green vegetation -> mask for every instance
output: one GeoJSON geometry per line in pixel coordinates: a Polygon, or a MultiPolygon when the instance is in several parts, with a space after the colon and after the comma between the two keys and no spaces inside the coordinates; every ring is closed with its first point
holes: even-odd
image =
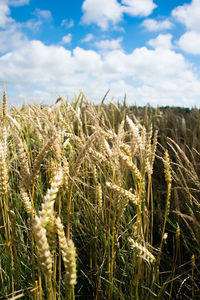
{"type": "Polygon", "coordinates": [[[0,299],[88,299],[105,300],[178,299],[199,299],[200,281],[200,196],[200,111],[195,108],[191,110],[178,108],[129,107],[112,103],[105,105],[103,100],[99,106],[92,105],[82,93],[71,102],[59,98],[53,106],[27,105],[19,110],[13,106],[8,112],[5,92],[0,110],[1,133],[0,137],[0,299]]]}

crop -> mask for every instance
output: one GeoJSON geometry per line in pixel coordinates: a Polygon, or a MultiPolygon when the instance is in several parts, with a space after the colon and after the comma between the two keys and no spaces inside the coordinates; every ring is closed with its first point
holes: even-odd
{"type": "Polygon", "coordinates": [[[200,236],[199,209],[200,174],[199,165],[200,112],[197,108],[189,111],[168,108],[160,109],[133,107],[112,103],[105,105],[104,100],[98,105],[92,105],[82,93],[70,102],[59,98],[54,105],[28,105],[18,109],[14,107],[8,109],[5,91],[0,110],[0,210],[0,299],[106,299],[111,300],[126,299],[198,299],[200,286],[199,279],[200,236]]]}

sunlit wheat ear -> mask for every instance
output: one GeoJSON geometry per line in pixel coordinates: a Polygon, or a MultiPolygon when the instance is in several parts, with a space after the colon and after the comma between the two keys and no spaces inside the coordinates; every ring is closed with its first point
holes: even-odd
{"type": "Polygon", "coordinates": [[[119,156],[126,164],[131,170],[133,173],[136,179],[136,180],[141,181],[142,177],[142,176],[139,170],[136,166],[132,161],[130,157],[126,155],[121,151],[119,151],[118,154],[119,156]]]}
{"type": "Polygon", "coordinates": [[[132,120],[127,116],[126,119],[128,123],[133,135],[136,140],[138,145],[141,150],[144,150],[144,144],[141,137],[138,126],[134,124],[132,120]]]}
{"type": "Polygon", "coordinates": [[[4,149],[2,144],[0,141],[0,193],[2,194],[6,194],[8,189],[8,178],[6,162],[5,157],[4,149]]]}
{"type": "Polygon", "coordinates": [[[170,161],[168,151],[165,151],[164,160],[164,165],[165,179],[167,183],[168,188],[167,197],[166,203],[167,203],[166,207],[167,211],[167,215],[169,213],[170,205],[171,188],[172,179],[171,170],[170,161]]]}
{"type": "Polygon", "coordinates": [[[23,188],[20,188],[20,193],[25,206],[28,214],[30,215],[28,216],[33,216],[35,215],[35,211],[33,207],[30,199],[28,195],[24,190],[23,188]]]}
{"type": "Polygon", "coordinates": [[[68,187],[69,179],[70,176],[69,163],[66,158],[64,158],[63,163],[63,183],[66,189],[68,187]]]}
{"type": "Polygon", "coordinates": [[[115,136],[114,133],[109,130],[110,131],[105,131],[101,128],[99,128],[99,134],[106,138],[106,139],[110,140],[114,140],[115,136]]]}
{"type": "Polygon", "coordinates": [[[3,110],[2,101],[0,99],[0,121],[3,121],[3,110]]]}
{"type": "Polygon", "coordinates": [[[16,129],[20,132],[21,130],[21,126],[19,122],[10,115],[8,113],[7,118],[8,119],[10,119],[8,120],[12,122],[11,125],[12,127],[14,125],[16,129]]]}
{"type": "Polygon", "coordinates": [[[167,183],[167,184],[171,184],[172,180],[171,169],[169,156],[168,151],[165,151],[164,159],[165,175],[165,179],[167,183]]]}
{"type": "Polygon", "coordinates": [[[82,163],[88,151],[89,148],[90,150],[90,147],[93,141],[95,140],[96,136],[96,132],[94,132],[88,139],[83,148],[82,149],[82,150],[78,156],[74,166],[74,171],[78,174],[79,171],[82,163]]]}
{"type": "Polygon", "coordinates": [[[69,285],[73,286],[77,283],[76,260],[76,249],[72,240],[69,240],[68,243],[68,249],[66,255],[66,257],[68,261],[68,269],[66,269],[66,281],[69,285]]]}
{"type": "Polygon", "coordinates": [[[98,209],[101,209],[102,207],[102,189],[101,185],[98,181],[98,175],[96,166],[94,164],[92,165],[93,177],[94,180],[96,191],[98,203],[98,209]]]}
{"type": "Polygon", "coordinates": [[[23,179],[23,184],[24,182],[25,186],[29,186],[30,184],[30,170],[29,168],[27,156],[25,151],[23,143],[20,138],[17,137],[17,141],[18,155],[19,164],[20,164],[21,175],[23,179]]]}
{"type": "Polygon", "coordinates": [[[124,128],[125,121],[123,119],[119,126],[118,133],[117,135],[118,141],[122,141],[124,138],[125,133],[124,128]]]}
{"type": "Polygon", "coordinates": [[[77,111],[72,107],[70,103],[68,103],[68,107],[69,109],[74,115],[78,123],[79,127],[83,128],[82,127],[82,122],[80,118],[80,108],[78,105],[77,110],[77,111]]]}
{"type": "Polygon", "coordinates": [[[138,256],[142,258],[149,263],[154,263],[156,259],[155,258],[152,254],[146,247],[135,241],[130,237],[128,237],[128,241],[130,244],[131,248],[137,250],[138,252],[138,256]]]}
{"type": "Polygon", "coordinates": [[[92,149],[92,148],[91,146],[88,150],[89,153],[97,160],[101,162],[109,163],[106,157],[101,153],[96,151],[97,150],[92,149]]]}
{"type": "Polygon", "coordinates": [[[73,136],[73,131],[70,125],[71,124],[69,124],[62,119],[60,121],[64,126],[65,127],[67,132],[72,134],[73,136]]]}
{"type": "Polygon", "coordinates": [[[131,148],[130,146],[122,142],[119,142],[119,146],[120,150],[124,152],[125,154],[131,158],[132,157],[131,148]]]}
{"type": "Polygon", "coordinates": [[[56,225],[60,248],[61,248],[62,256],[63,259],[66,272],[66,283],[71,286],[75,285],[77,283],[76,266],[76,250],[74,244],[72,240],[70,240],[67,242],[64,231],[63,226],[59,217],[56,220],[56,225]]]}
{"type": "Polygon", "coordinates": [[[113,155],[112,151],[109,144],[108,143],[106,139],[104,139],[104,143],[105,149],[109,157],[112,157],[113,155]]]}
{"type": "Polygon", "coordinates": [[[133,203],[137,205],[138,203],[138,197],[129,191],[124,189],[117,185],[110,182],[106,182],[106,186],[108,187],[119,194],[127,198],[132,201],[133,201],[133,203]]]}
{"type": "Polygon", "coordinates": [[[102,188],[100,183],[98,183],[96,187],[98,200],[98,207],[101,208],[102,206],[102,188]]]}
{"type": "Polygon", "coordinates": [[[7,97],[6,92],[4,89],[3,98],[3,124],[5,125],[6,124],[7,114],[7,97]]]}
{"type": "Polygon", "coordinates": [[[62,167],[59,167],[51,181],[51,185],[50,189],[48,189],[46,194],[44,198],[44,202],[42,205],[42,209],[39,213],[41,218],[42,226],[45,228],[49,221],[49,218],[53,215],[54,209],[54,203],[59,189],[63,182],[63,172],[62,167]]]}
{"type": "Polygon", "coordinates": [[[145,155],[145,171],[146,171],[148,175],[151,175],[152,174],[152,170],[150,161],[151,157],[151,146],[152,130],[152,124],[149,131],[147,134],[146,140],[145,155]]]}
{"type": "Polygon", "coordinates": [[[143,126],[141,129],[141,136],[142,146],[139,147],[143,150],[145,150],[147,141],[147,135],[146,128],[143,126]]]}
{"type": "Polygon", "coordinates": [[[56,219],[54,215],[53,215],[49,217],[49,219],[48,223],[46,227],[46,232],[47,238],[51,253],[53,254],[55,252],[56,248],[56,228],[55,221],[56,219]]]}
{"type": "Polygon", "coordinates": [[[52,273],[52,257],[50,251],[49,245],[47,240],[46,231],[43,227],[40,219],[36,214],[35,216],[32,223],[34,235],[36,241],[37,249],[42,270],[43,270],[44,274],[50,277],[52,273]]]}
{"type": "Polygon", "coordinates": [[[8,151],[7,140],[7,129],[5,125],[3,128],[2,134],[3,146],[3,147],[5,158],[6,160],[8,151]]]}

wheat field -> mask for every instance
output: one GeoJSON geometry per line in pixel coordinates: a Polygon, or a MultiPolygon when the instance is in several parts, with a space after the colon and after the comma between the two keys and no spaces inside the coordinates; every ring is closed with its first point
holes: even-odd
{"type": "Polygon", "coordinates": [[[0,210],[0,299],[33,299],[37,300],[72,299],[120,300],[167,299],[200,299],[200,168],[200,112],[196,107],[190,110],[177,108],[128,107],[124,99],[124,104],[114,103],[104,104],[104,98],[99,105],[91,104],[82,92],[71,101],[60,98],[52,105],[24,105],[20,110],[13,106],[7,108],[6,92],[3,93],[0,109],[0,210]]]}

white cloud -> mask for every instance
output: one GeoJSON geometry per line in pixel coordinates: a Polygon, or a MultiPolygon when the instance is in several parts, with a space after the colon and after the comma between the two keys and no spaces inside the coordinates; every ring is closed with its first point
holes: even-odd
{"type": "Polygon", "coordinates": [[[62,40],[60,44],[64,45],[65,44],[69,44],[71,42],[72,38],[72,34],[70,33],[62,37],[62,40]]]}
{"type": "Polygon", "coordinates": [[[106,40],[102,40],[98,42],[95,43],[95,46],[100,49],[103,50],[113,50],[120,49],[121,47],[122,38],[121,37],[117,39],[106,40]]]}
{"type": "Polygon", "coordinates": [[[81,42],[85,43],[89,42],[94,39],[94,35],[90,33],[86,35],[81,41],[81,42]]]}
{"type": "Polygon", "coordinates": [[[172,16],[178,21],[185,25],[187,30],[179,39],[176,44],[178,45],[180,49],[184,51],[192,54],[199,55],[200,53],[200,14],[199,16],[200,8],[200,0],[192,0],[191,4],[186,4],[182,6],[179,6],[172,11],[172,16]]]}
{"type": "MultiPolygon", "coordinates": [[[[200,79],[195,74],[192,66],[186,60],[183,55],[172,50],[172,34],[161,34],[147,43],[153,50],[146,47],[138,48],[128,54],[121,49],[121,38],[109,40],[105,39],[95,43],[99,51],[85,50],[78,46],[72,51],[66,50],[62,45],[70,43],[72,34],[65,35],[58,46],[47,46],[40,41],[29,41],[27,37],[23,32],[24,26],[37,29],[45,19],[48,20],[52,17],[49,11],[38,10],[36,20],[29,20],[25,23],[18,23],[10,17],[9,5],[11,5],[11,0],[0,0],[0,26],[4,30],[0,30],[0,68],[0,81],[9,84],[8,90],[16,92],[16,99],[23,99],[27,97],[31,101],[35,96],[35,100],[47,101],[54,100],[58,94],[73,97],[74,91],[81,87],[91,101],[100,101],[105,92],[110,88],[109,98],[122,99],[125,92],[127,96],[127,102],[143,105],[148,102],[152,104],[193,105],[199,101],[200,79]]],[[[155,7],[154,1],[142,0],[123,1],[111,0],[86,0],[83,4],[84,15],[81,21],[87,24],[95,23],[103,29],[107,29],[110,24],[115,26],[123,19],[124,13],[133,16],[145,16],[150,14],[155,7]]],[[[180,7],[173,11],[174,18],[184,23],[189,31],[184,34],[177,43],[185,51],[192,53],[200,51],[200,42],[197,25],[198,21],[194,13],[196,21],[192,23],[188,10],[198,1],[194,1],[189,5],[180,7]]],[[[153,31],[165,29],[171,25],[167,21],[146,22],[146,29],[153,31]]],[[[12,5],[23,5],[29,2],[25,0],[12,0],[12,5]]],[[[61,26],[73,26],[73,20],[63,20],[61,26]]],[[[95,38],[90,32],[81,42],[88,42],[95,38]]]]}
{"type": "Polygon", "coordinates": [[[51,19],[51,12],[47,10],[43,10],[37,9],[33,12],[37,18],[33,19],[30,19],[25,22],[20,22],[22,23],[17,22],[9,16],[10,14],[10,10],[9,5],[12,6],[19,6],[24,5],[29,3],[29,1],[23,0],[15,0],[17,1],[11,0],[0,0],[0,52],[3,52],[8,51],[17,47],[25,41],[27,40],[27,38],[23,32],[24,28],[28,29],[34,32],[37,32],[40,27],[41,26],[44,19],[49,20],[51,19]]]}
{"type": "Polygon", "coordinates": [[[98,25],[102,30],[106,30],[111,22],[114,26],[121,21],[123,17],[123,14],[127,14],[133,16],[147,16],[151,14],[153,10],[157,5],[151,0],[122,0],[121,4],[116,0],[85,0],[82,6],[83,14],[82,23],[87,24],[91,24],[93,23],[98,25]]]}
{"type": "Polygon", "coordinates": [[[26,43],[28,39],[26,37],[20,30],[19,31],[14,23],[13,25],[9,26],[7,30],[4,30],[0,31],[0,53],[4,53],[8,51],[12,51],[13,49],[17,49],[23,45],[24,47],[25,41],[26,43]]]}
{"type": "Polygon", "coordinates": [[[74,25],[74,21],[72,19],[68,20],[67,19],[63,19],[61,23],[61,26],[66,27],[64,28],[69,29],[73,27],[74,25]]]}
{"type": "Polygon", "coordinates": [[[50,11],[48,10],[42,10],[38,8],[36,10],[35,8],[34,14],[36,17],[40,19],[40,18],[43,19],[51,19],[52,17],[52,15],[50,11]]]}
{"type": "Polygon", "coordinates": [[[0,53],[5,53],[6,51],[10,51],[16,48],[16,49],[24,43],[27,39],[20,29],[21,25],[16,23],[15,20],[10,17],[10,10],[9,5],[13,5],[17,6],[26,4],[29,1],[19,1],[19,3],[16,1],[0,0],[0,53]]]}
{"type": "Polygon", "coordinates": [[[147,19],[143,21],[142,26],[144,26],[147,30],[152,32],[155,31],[160,31],[170,29],[174,26],[173,25],[169,20],[158,21],[154,19],[147,19]]]}
{"type": "Polygon", "coordinates": [[[13,6],[22,6],[28,4],[29,4],[30,0],[8,0],[7,3],[8,1],[8,5],[13,6]]]}
{"type": "Polygon", "coordinates": [[[84,14],[82,18],[82,23],[87,24],[95,23],[96,24],[104,30],[107,29],[109,22],[111,22],[114,24],[118,23],[121,20],[122,16],[122,12],[120,4],[115,0],[100,0],[102,1],[96,0],[85,0],[82,6],[82,11],[83,9],[84,14]]]}
{"type": "Polygon", "coordinates": [[[145,17],[151,14],[153,10],[158,6],[152,2],[154,1],[152,0],[122,0],[122,4],[125,4],[122,7],[123,12],[128,14],[132,16],[141,16],[145,17]]]}
{"type": "Polygon", "coordinates": [[[184,24],[187,28],[188,29],[192,31],[200,32],[200,13],[199,15],[200,9],[200,0],[191,0],[193,1],[189,4],[184,4],[183,6],[179,6],[172,11],[172,16],[180,22],[184,24]]]}
{"type": "Polygon", "coordinates": [[[30,87],[35,84],[41,86],[45,86],[45,84],[50,84],[56,80],[56,76],[62,77],[64,75],[70,74],[71,67],[73,64],[71,60],[71,53],[62,47],[46,46],[40,41],[30,41],[20,48],[12,52],[6,54],[0,58],[0,64],[2,68],[1,79],[5,78],[15,86],[21,87],[22,89],[26,90],[26,86],[30,87]]]}
{"type": "Polygon", "coordinates": [[[119,98],[123,98],[125,91],[127,95],[127,103],[132,103],[136,102],[141,105],[145,105],[148,101],[151,104],[164,104],[181,105],[181,103],[190,106],[199,100],[200,81],[193,72],[192,67],[188,64],[183,55],[178,54],[174,51],[160,47],[151,50],[144,47],[135,49],[132,53],[128,54],[119,49],[100,53],[90,50],[85,50],[79,47],[76,48],[72,51],[67,50],[63,47],[59,46],[47,46],[39,41],[28,41],[17,49],[6,54],[0,57],[0,81],[5,81],[10,83],[17,94],[18,100],[20,95],[26,96],[30,100],[30,91],[36,90],[31,95],[35,95],[38,100],[46,97],[47,102],[50,98],[54,100],[59,93],[64,97],[68,96],[73,97],[74,91],[81,87],[91,101],[100,101],[107,89],[112,88],[109,97],[119,98]]]}
{"type": "Polygon", "coordinates": [[[26,36],[23,34],[21,30],[23,26],[26,27],[25,23],[18,23],[13,19],[10,16],[10,10],[9,5],[18,6],[23,5],[28,3],[28,1],[22,1],[0,0],[0,53],[4,53],[7,51],[11,51],[14,49],[16,49],[26,42],[27,40],[26,36]]]}
{"type": "Polygon", "coordinates": [[[86,76],[86,80],[91,74],[91,77],[96,78],[98,78],[100,73],[102,73],[102,69],[103,63],[101,56],[96,52],[92,50],[85,50],[79,47],[76,47],[73,51],[73,60],[75,65],[75,69],[86,76]]]}
{"type": "Polygon", "coordinates": [[[30,19],[28,20],[24,23],[21,24],[22,29],[23,28],[26,28],[35,33],[38,31],[39,31],[40,27],[41,27],[42,23],[41,19],[38,20],[34,19],[30,19]]]}
{"type": "Polygon", "coordinates": [[[6,27],[8,23],[10,23],[14,21],[10,16],[9,18],[10,12],[10,10],[7,3],[5,2],[7,1],[1,1],[0,4],[0,28],[4,28],[6,27]]]}
{"type": "Polygon", "coordinates": [[[22,23],[17,23],[19,28],[20,25],[22,31],[25,28],[30,30],[31,31],[35,33],[39,30],[44,23],[45,22],[50,22],[52,19],[52,15],[50,11],[48,10],[42,10],[38,8],[36,8],[33,13],[33,14],[35,17],[36,18],[28,19],[26,22],[22,23]]]}
{"type": "Polygon", "coordinates": [[[130,77],[135,81],[136,80],[141,83],[159,88],[160,85],[166,82],[176,82],[180,78],[183,80],[194,79],[194,75],[192,78],[192,72],[189,65],[181,54],[178,54],[170,49],[158,48],[154,50],[150,50],[145,47],[140,48],[136,48],[131,54],[127,54],[119,50],[112,51],[106,54],[104,58],[104,66],[105,76],[111,76],[111,78],[116,79],[130,77]]]}
{"type": "Polygon", "coordinates": [[[200,33],[195,32],[191,31],[190,31],[188,32],[187,32],[181,36],[178,42],[178,46],[184,51],[193,54],[200,54],[200,33]]]}
{"type": "Polygon", "coordinates": [[[167,49],[171,49],[172,47],[171,38],[172,40],[172,35],[170,34],[161,34],[159,35],[154,39],[149,40],[147,44],[156,49],[160,48],[167,49]]]}

